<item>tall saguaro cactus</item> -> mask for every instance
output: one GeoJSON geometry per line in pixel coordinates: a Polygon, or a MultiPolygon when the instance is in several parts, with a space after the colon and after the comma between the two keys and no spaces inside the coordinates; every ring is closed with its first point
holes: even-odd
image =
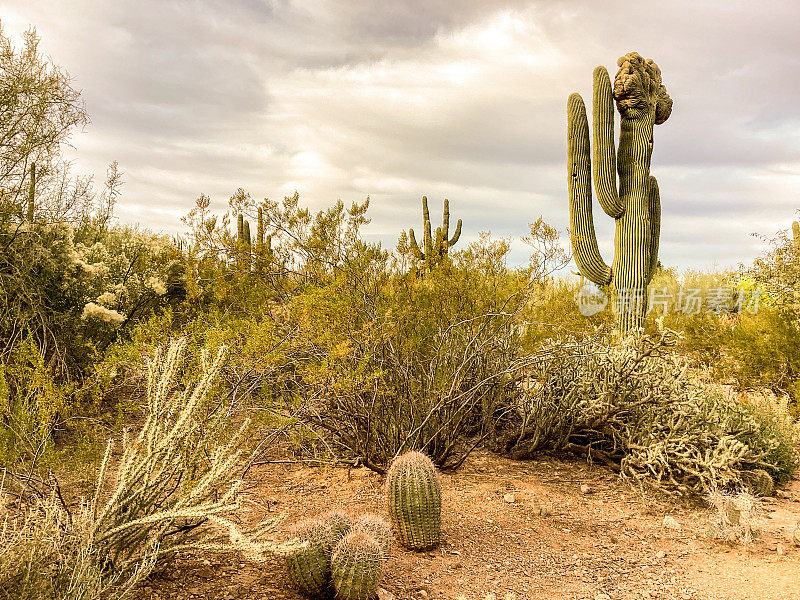
{"type": "Polygon", "coordinates": [[[422,202],[423,210],[424,252],[419,248],[413,229],[409,229],[409,239],[412,251],[416,258],[425,263],[427,270],[429,270],[448,254],[449,248],[456,244],[460,237],[462,225],[461,219],[457,220],[456,230],[450,239],[449,234],[449,228],[450,216],[448,199],[444,200],[443,222],[441,227],[437,227],[435,233],[435,239],[432,235],[429,211],[426,196],[422,196],[422,202]]]}
{"type": "Polygon", "coordinates": [[[644,59],[634,51],[618,59],[619,68],[612,88],[608,72],[602,65],[594,69],[593,98],[593,159],[590,155],[589,128],[583,99],[576,92],[570,95],[567,103],[568,121],[568,174],[571,241],[574,255],[581,274],[598,285],[614,284],[617,295],[617,317],[620,330],[627,331],[643,325],[646,308],[646,290],[657,265],[661,211],[658,184],[649,172],[653,145],[653,127],[666,121],[672,110],[672,101],[662,83],[660,68],[650,59],[644,59]],[[593,221],[591,184],[592,176],[599,203],[604,211],[616,220],[614,259],[610,267],[605,263],[599,252],[593,221]],[[615,158],[613,100],[621,117],[619,149],[615,158]]]}

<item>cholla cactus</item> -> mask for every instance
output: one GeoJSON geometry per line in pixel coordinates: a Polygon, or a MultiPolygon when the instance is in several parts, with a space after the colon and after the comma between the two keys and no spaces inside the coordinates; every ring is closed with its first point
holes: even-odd
{"type": "Polygon", "coordinates": [[[287,554],[287,564],[290,577],[304,594],[311,596],[318,596],[324,593],[327,589],[330,576],[330,561],[331,553],[336,537],[329,523],[322,518],[318,517],[303,522],[295,528],[293,542],[305,542],[304,546],[287,554]]]}
{"type": "Polygon", "coordinates": [[[387,475],[389,515],[396,530],[400,543],[407,548],[420,550],[432,547],[439,543],[441,527],[441,488],[436,469],[430,458],[421,452],[411,451],[400,456],[393,461],[387,475]]]}
{"type": "MultiPolygon", "coordinates": [[[[89,532],[93,546],[106,564],[118,571],[131,570],[149,554],[156,557],[175,550],[191,548],[231,550],[231,525],[221,517],[238,509],[238,492],[241,482],[237,476],[244,434],[250,423],[246,422],[221,445],[219,437],[227,419],[226,406],[220,405],[209,411],[208,396],[215,386],[226,358],[227,348],[221,347],[213,358],[206,349],[201,354],[199,379],[177,390],[177,378],[183,367],[186,340],[172,341],[167,352],[159,349],[148,363],[147,418],[134,441],[123,435],[123,448],[113,489],[102,507],[98,504],[113,445],[109,443],[102,465],[94,498],[90,503],[92,526],[89,532]]],[[[275,523],[265,523],[262,532],[275,523]]]]}
{"type": "Polygon", "coordinates": [[[371,535],[362,531],[353,531],[344,537],[335,547],[331,559],[331,572],[333,585],[337,600],[373,600],[377,594],[378,587],[383,570],[384,554],[378,541],[371,535]]]}
{"type": "Polygon", "coordinates": [[[449,223],[450,219],[449,208],[449,201],[445,198],[444,203],[443,223],[441,227],[437,227],[434,239],[431,233],[431,224],[427,201],[427,197],[423,195],[422,202],[423,210],[424,252],[420,250],[413,229],[409,229],[409,242],[414,257],[423,262],[427,270],[431,269],[447,255],[450,248],[457,242],[461,234],[462,222],[459,218],[453,237],[449,238],[449,223]]]}
{"type": "Polygon", "coordinates": [[[357,531],[366,533],[373,536],[385,553],[389,551],[392,537],[391,530],[391,524],[381,517],[374,514],[368,513],[358,517],[352,525],[351,531],[355,532],[357,531]]]}

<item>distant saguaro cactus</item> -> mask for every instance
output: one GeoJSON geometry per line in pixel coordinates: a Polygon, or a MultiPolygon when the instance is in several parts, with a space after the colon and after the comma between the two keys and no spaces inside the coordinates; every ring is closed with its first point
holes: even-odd
{"type": "Polygon", "coordinates": [[[450,239],[449,234],[449,227],[450,217],[448,200],[444,199],[443,225],[435,230],[435,239],[431,232],[431,225],[427,197],[423,195],[422,199],[423,215],[423,232],[424,238],[423,242],[424,252],[419,248],[413,229],[409,229],[409,239],[412,252],[417,259],[424,262],[427,270],[429,270],[438,263],[448,254],[449,248],[456,244],[460,237],[462,225],[461,219],[457,220],[456,230],[450,239]]]}
{"type": "Polygon", "coordinates": [[[249,221],[245,220],[243,214],[239,213],[237,217],[237,241],[236,245],[237,263],[240,269],[250,270],[251,260],[252,244],[250,230],[249,221]]]}
{"type": "Polygon", "coordinates": [[[795,251],[800,252],[800,224],[795,220],[792,224],[793,238],[795,251]]]}
{"type": "Polygon", "coordinates": [[[411,451],[396,458],[392,463],[387,475],[389,515],[396,530],[398,539],[403,546],[412,549],[420,550],[432,547],[439,543],[441,527],[441,489],[436,469],[430,458],[421,452],[411,451]]]}
{"type": "Polygon", "coordinates": [[[30,181],[28,198],[27,203],[27,221],[32,223],[34,219],[35,199],[36,175],[36,168],[35,163],[32,162],[30,172],[30,181]]]}
{"type": "Polygon", "coordinates": [[[624,332],[643,325],[646,312],[646,291],[657,264],[661,213],[659,191],[656,179],[649,174],[653,143],[653,127],[666,121],[672,110],[672,101],[662,83],[660,68],[650,59],[646,60],[634,51],[619,59],[613,90],[607,70],[599,65],[594,71],[593,96],[593,166],[590,151],[589,129],[584,102],[578,93],[570,94],[567,105],[568,119],[568,174],[571,242],[576,262],[582,275],[600,286],[613,283],[617,294],[617,319],[619,328],[624,332]],[[604,262],[599,251],[593,222],[591,184],[592,174],[599,202],[604,211],[616,220],[615,253],[611,268],[604,262]],[[619,151],[615,159],[613,100],[621,116],[619,151]],[[619,190],[616,181],[617,170],[619,174],[619,190]]]}

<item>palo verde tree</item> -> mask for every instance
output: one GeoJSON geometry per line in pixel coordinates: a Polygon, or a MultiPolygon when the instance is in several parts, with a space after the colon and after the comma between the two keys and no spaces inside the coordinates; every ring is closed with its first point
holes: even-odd
{"type": "Polygon", "coordinates": [[[646,310],[646,290],[657,265],[661,213],[659,191],[655,177],[650,175],[650,164],[653,147],[653,125],[665,122],[671,113],[672,101],[662,83],[660,68],[652,61],[632,51],[619,59],[613,90],[607,70],[599,65],[594,71],[593,98],[593,163],[590,154],[589,130],[584,102],[578,93],[570,94],[568,101],[568,176],[571,242],[576,262],[582,275],[600,286],[613,284],[617,294],[617,318],[619,327],[623,332],[643,326],[646,310]],[[592,176],[601,208],[616,220],[615,251],[612,265],[608,266],[600,255],[593,222],[591,184],[592,176]],[[615,159],[613,100],[621,117],[619,149],[615,159]],[[619,172],[619,188],[615,175],[619,172]]]}
{"type": "Polygon", "coordinates": [[[68,74],[41,55],[38,49],[39,40],[33,28],[24,33],[22,47],[18,50],[0,26],[0,189],[5,213],[12,212],[17,218],[31,220],[41,207],[33,203],[34,194],[39,198],[41,188],[49,187],[54,198],[47,212],[61,212],[72,207],[86,195],[87,182],[70,181],[67,164],[62,157],[62,151],[74,128],[89,122],[78,90],[73,88],[68,74]]]}

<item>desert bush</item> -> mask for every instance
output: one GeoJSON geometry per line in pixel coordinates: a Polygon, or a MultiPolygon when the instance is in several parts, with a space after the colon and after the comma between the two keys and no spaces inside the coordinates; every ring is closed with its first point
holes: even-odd
{"type": "Polygon", "coordinates": [[[657,336],[628,336],[617,339],[600,335],[587,339],[564,339],[552,341],[551,350],[532,362],[526,380],[522,381],[514,423],[500,438],[498,448],[520,458],[541,450],[575,451],[611,465],[628,478],[673,494],[707,493],[711,488],[742,484],[742,472],[764,468],[777,482],[786,481],[799,463],[796,450],[797,428],[789,415],[773,407],[740,403],[713,393],[695,380],[687,361],[671,352],[678,339],[675,333],[664,328],[657,336]]]}

